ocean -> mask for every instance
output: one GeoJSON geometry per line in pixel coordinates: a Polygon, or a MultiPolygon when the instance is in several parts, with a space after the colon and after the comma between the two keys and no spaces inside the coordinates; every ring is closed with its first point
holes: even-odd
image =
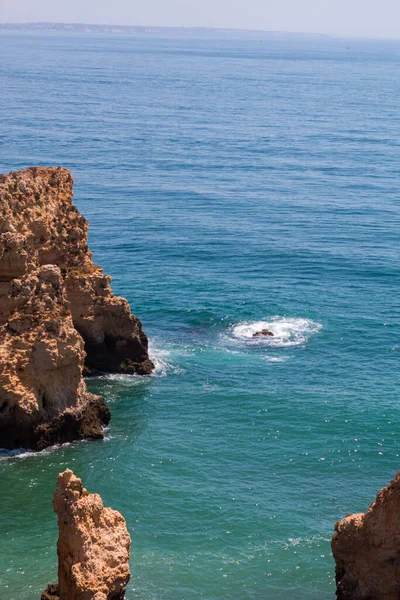
{"type": "Polygon", "coordinates": [[[106,376],[88,381],[89,390],[106,396],[113,416],[104,441],[75,443],[37,453],[0,453],[0,600],[34,600],[57,575],[57,526],[51,500],[58,472],[71,467],[90,491],[100,493],[105,504],[124,513],[132,539],[132,577],[126,600],[334,600],[334,564],[329,548],[335,522],[350,512],[363,512],[400,467],[398,386],[400,311],[399,209],[400,151],[400,42],[284,37],[186,37],[12,33],[0,34],[0,173],[36,165],[61,165],[70,169],[75,179],[75,203],[88,220],[94,261],[113,277],[113,292],[126,297],[147,331],[156,370],[152,377],[106,376]],[[274,337],[255,339],[253,333],[264,326],[273,330],[274,337]]]}

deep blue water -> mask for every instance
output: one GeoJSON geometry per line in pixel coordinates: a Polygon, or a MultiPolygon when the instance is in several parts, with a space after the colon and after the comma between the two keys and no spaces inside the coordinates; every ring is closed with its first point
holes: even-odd
{"type": "Polygon", "coordinates": [[[105,441],[74,444],[50,451],[0,459],[0,599],[33,600],[56,575],[56,520],[50,504],[57,472],[71,466],[90,490],[100,492],[105,503],[123,512],[132,534],[132,577],[127,600],[333,600],[334,568],[329,545],[335,521],[350,512],[363,511],[400,466],[398,366],[400,317],[399,273],[400,43],[322,39],[292,40],[5,34],[0,36],[0,172],[36,165],[61,165],[71,169],[75,179],[75,203],[90,222],[90,242],[95,261],[113,276],[114,291],[127,297],[148,333],[157,370],[152,378],[112,377],[90,381],[90,389],[106,396],[114,416],[105,441]],[[251,333],[264,324],[277,334],[261,342],[254,341],[251,333]]]}

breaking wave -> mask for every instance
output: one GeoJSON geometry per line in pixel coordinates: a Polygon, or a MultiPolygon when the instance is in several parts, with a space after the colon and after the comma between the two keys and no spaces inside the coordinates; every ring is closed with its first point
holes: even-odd
{"type": "Polygon", "coordinates": [[[268,320],[264,320],[238,323],[231,328],[229,335],[231,341],[237,344],[242,344],[254,346],[283,347],[289,347],[300,346],[306,343],[310,336],[320,331],[322,325],[309,319],[301,318],[288,318],[279,316],[275,316],[268,320]],[[274,335],[272,336],[260,336],[254,337],[255,333],[264,329],[269,329],[274,335]]]}

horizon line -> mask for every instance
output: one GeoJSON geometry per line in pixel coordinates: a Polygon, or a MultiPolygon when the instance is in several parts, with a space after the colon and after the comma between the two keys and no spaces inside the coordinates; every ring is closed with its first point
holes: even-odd
{"type": "Polygon", "coordinates": [[[355,39],[391,41],[399,41],[400,37],[386,37],[369,35],[336,33],[309,32],[303,31],[295,31],[242,28],[237,27],[195,26],[186,25],[182,26],[176,25],[144,25],[93,23],[82,22],[54,21],[28,21],[12,22],[0,21],[0,28],[9,27],[14,27],[19,28],[33,26],[56,26],[79,27],[108,28],[122,29],[143,30],[150,33],[155,30],[165,30],[190,31],[197,30],[211,32],[209,31],[239,32],[252,34],[272,34],[294,36],[333,38],[355,39]]]}

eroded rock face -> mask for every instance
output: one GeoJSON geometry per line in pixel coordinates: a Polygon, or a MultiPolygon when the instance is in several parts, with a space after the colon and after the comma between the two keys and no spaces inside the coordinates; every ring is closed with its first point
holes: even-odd
{"type": "Polygon", "coordinates": [[[149,374],[154,367],[147,354],[147,338],[138,319],[132,315],[127,301],[113,295],[108,277],[93,262],[87,246],[87,222],[72,203],[73,181],[69,170],[58,168],[34,168],[0,176],[0,447],[27,447],[37,449],[50,445],[76,439],[102,437],[102,430],[111,417],[102,398],[88,393],[82,375],[101,371],[149,374]]]}
{"type": "Polygon", "coordinates": [[[377,495],[376,499],[364,514],[349,515],[335,525],[335,533],[332,539],[332,550],[336,563],[336,570],[337,596],[338,600],[398,600],[400,596],[400,471],[389,485],[381,490],[377,495]]]}
{"type": "Polygon", "coordinates": [[[93,273],[87,274],[67,273],[65,280],[66,289],[75,326],[85,341],[85,349],[87,354],[85,362],[85,374],[94,374],[101,372],[114,372],[146,375],[152,372],[154,365],[149,359],[147,350],[148,342],[139,319],[130,313],[129,303],[123,298],[114,296],[110,286],[111,278],[103,274],[100,269],[93,273]]]}
{"type": "Polygon", "coordinates": [[[69,469],[59,475],[53,503],[58,516],[59,536],[57,548],[59,561],[58,574],[59,579],[58,586],[49,586],[43,594],[41,599],[80,600],[124,600],[125,590],[130,578],[129,562],[131,542],[124,517],[117,511],[104,507],[101,498],[98,494],[91,494],[82,486],[82,482],[69,469]]]}
{"type": "Polygon", "coordinates": [[[53,444],[84,438],[102,438],[103,427],[110,421],[110,413],[103,399],[88,392],[82,377],[85,352],[83,341],[73,324],[63,289],[63,282],[59,268],[54,265],[47,265],[38,268],[31,273],[11,282],[7,302],[3,301],[3,313],[9,315],[0,327],[0,446],[11,448],[25,447],[40,449],[53,444]]]}
{"type": "Polygon", "coordinates": [[[99,371],[147,374],[151,373],[153,365],[148,356],[147,346],[148,342],[140,321],[131,314],[127,301],[113,295],[110,285],[110,277],[105,276],[100,268],[94,265],[87,244],[88,223],[72,203],[73,191],[73,180],[69,171],[61,168],[33,168],[0,176],[0,233],[3,243],[0,252],[0,305],[2,295],[7,294],[7,281],[27,272],[35,262],[39,265],[52,264],[59,266],[65,282],[66,292],[75,326],[84,339],[87,356],[86,363],[87,374],[99,371]]]}

